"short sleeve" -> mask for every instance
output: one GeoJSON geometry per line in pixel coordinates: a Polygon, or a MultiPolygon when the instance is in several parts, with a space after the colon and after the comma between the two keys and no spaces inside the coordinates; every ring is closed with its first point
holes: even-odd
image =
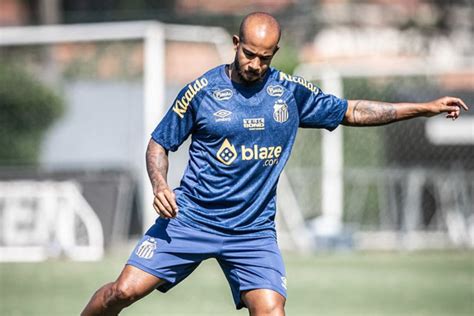
{"type": "Polygon", "coordinates": [[[171,107],[151,135],[153,140],[162,146],[167,150],[176,151],[179,147],[190,135],[195,125],[197,102],[196,94],[199,92],[192,88],[192,84],[191,84],[181,90],[171,107]]]}
{"type": "Polygon", "coordinates": [[[342,121],[347,110],[348,105],[346,100],[329,94],[325,94],[320,89],[317,95],[312,95],[306,99],[306,102],[302,102],[298,105],[300,116],[300,127],[307,128],[324,128],[331,131],[335,129],[342,121]]]}
{"type": "Polygon", "coordinates": [[[342,121],[347,110],[347,100],[322,92],[318,87],[300,77],[290,76],[292,75],[280,74],[281,78],[285,79],[285,83],[292,91],[296,101],[298,109],[300,122],[298,127],[307,128],[324,128],[331,131],[335,129],[342,121]]]}

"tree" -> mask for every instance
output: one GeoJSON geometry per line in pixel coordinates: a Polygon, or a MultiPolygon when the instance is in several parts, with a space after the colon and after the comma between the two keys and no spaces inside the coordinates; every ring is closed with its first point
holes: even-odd
{"type": "Polygon", "coordinates": [[[54,121],[60,117],[64,109],[64,104],[62,99],[47,87],[20,69],[2,64],[0,64],[0,164],[5,165],[32,164],[37,164],[39,155],[41,142],[45,132],[51,126],[54,121]]]}

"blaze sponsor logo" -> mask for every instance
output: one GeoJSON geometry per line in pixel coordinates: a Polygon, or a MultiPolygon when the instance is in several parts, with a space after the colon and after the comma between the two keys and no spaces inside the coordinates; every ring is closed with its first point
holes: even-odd
{"type": "Polygon", "coordinates": [[[282,96],[284,92],[284,88],[280,85],[271,85],[267,87],[267,93],[271,96],[280,97],[282,96]]]}
{"type": "Polygon", "coordinates": [[[320,92],[319,91],[318,87],[317,87],[311,83],[300,77],[294,76],[289,75],[282,72],[280,72],[280,80],[285,80],[297,83],[305,87],[311,91],[315,94],[317,94],[320,92]]]}
{"type": "Polygon", "coordinates": [[[264,130],[265,128],[265,122],[264,118],[252,118],[248,119],[243,119],[243,124],[244,128],[246,128],[250,130],[264,130]]]}
{"type": "Polygon", "coordinates": [[[156,242],[154,238],[147,238],[149,239],[143,241],[136,251],[136,255],[141,258],[145,259],[149,259],[153,257],[154,253],[154,251],[156,248],[156,242]]]}
{"type": "Polygon", "coordinates": [[[230,116],[232,113],[232,112],[225,110],[219,110],[213,114],[216,118],[216,122],[223,121],[229,121],[231,120],[230,116]]]}
{"type": "Polygon", "coordinates": [[[233,91],[230,89],[226,89],[222,90],[217,90],[213,92],[213,96],[216,100],[221,101],[229,100],[233,95],[233,91]]]}
{"type": "Polygon", "coordinates": [[[268,146],[270,147],[261,146],[259,147],[256,143],[252,148],[248,148],[244,145],[241,146],[242,160],[261,160],[279,158],[282,151],[282,147],[280,146],[268,146]]]}
{"type": "Polygon", "coordinates": [[[274,120],[280,123],[283,123],[287,121],[289,117],[288,108],[287,104],[282,100],[280,99],[276,101],[274,105],[274,111],[273,116],[274,120]]]}
{"type": "Polygon", "coordinates": [[[217,158],[218,160],[226,165],[230,165],[237,157],[237,153],[234,146],[233,146],[226,138],[217,153],[217,158]]]}
{"type": "Polygon", "coordinates": [[[186,113],[190,103],[196,94],[201,90],[208,85],[208,80],[205,78],[201,78],[188,85],[187,89],[184,94],[180,99],[177,99],[172,109],[181,119],[183,118],[185,113],[186,113]]]}
{"type": "MultiPolygon", "coordinates": [[[[280,155],[281,155],[283,149],[282,146],[260,146],[255,144],[251,147],[247,147],[244,145],[241,146],[241,152],[240,152],[242,161],[252,161],[259,160],[263,161],[263,166],[272,166],[278,164],[280,155]]],[[[228,139],[225,139],[223,143],[218,151],[216,156],[218,160],[226,165],[231,165],[238,156],[238,154],[235,148],[228,139]]]]}

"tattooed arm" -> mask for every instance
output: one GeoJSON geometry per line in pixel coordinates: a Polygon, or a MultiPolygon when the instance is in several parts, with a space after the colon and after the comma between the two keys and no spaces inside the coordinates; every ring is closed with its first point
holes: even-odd
{"type": "Polygon", "coordinates": [[[426,103],[388,103],[375,101],[359,100],[349,100],[347,110],[343,121],[343,125],[354,126],[372,126],[388,124],[394,122],[421,116],[430,117],[442,113],[446,113],[446,117],[455,120],[460,114],[460,109],[468,110],[467,106],[460,98],[445,97],[426,103]]]}
{"type": "Polygon", "coordinates": [[[153,207],[160,217],[169,218],[175,217],[178,211],[176,203],[175,195],[166,182],[168,170],[168,152],[159,144],[152,139],[150,139],[147,149],[146,156],[146,164],[149,177],[152,185],[154,196],[153,207]]]}

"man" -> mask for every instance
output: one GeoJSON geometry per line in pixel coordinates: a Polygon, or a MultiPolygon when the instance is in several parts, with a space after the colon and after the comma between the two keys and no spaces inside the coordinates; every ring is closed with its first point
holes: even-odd
{"type": "Polygon", "coordinates": [[[380,125],[420,116],[432,116],[444,112],[448,118],[457,119],[461,108],[468,109],[461,99],[446,97],[426,103],[410,103],[396,104],[359,100],[344,100],[324,93],[315,86],[301,78],[290,76],[270,67],[271,60],[279,48],[280,26],[273,17],[265,13],[253,13],[244,18],[238,36],[232,36],[236,53],[234,62],[211,70],[184,88],[164,118],[153,132],[146,154],[148,172],[155,196],[153,205],[159,217],[136,247],[118,279],[102,287],[94,295],[81,315],[117,315],[122,309],[156,289],[165,292],[183,280],[205,259],[216,258],[228,279],[237,308],[247,307],[251,315],[284,315],[286,288],[285,268],[276,241],[274,222],[276,207],[276,188],[279,176],[289,157],[298,127],[335,129],[339,124],[354,126],[380,125]],[[189,163],[179,187],[174,192],[167,186],[168,150],[175,151],[189,135],[192,135],[189,163]]]}

